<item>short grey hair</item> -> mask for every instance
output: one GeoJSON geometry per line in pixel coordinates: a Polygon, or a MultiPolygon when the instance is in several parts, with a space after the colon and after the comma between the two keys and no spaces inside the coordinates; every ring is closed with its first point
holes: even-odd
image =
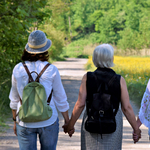
{"type": "Polygon", "coordinates": [[[113,59],[114,54],[114,50],[112,46],[109,44],[102,44],[98,46],[97,46],[94,51],[93,54],[93,62],[96,67],[105,68],[109,68],[114,66],[113,59]]]}

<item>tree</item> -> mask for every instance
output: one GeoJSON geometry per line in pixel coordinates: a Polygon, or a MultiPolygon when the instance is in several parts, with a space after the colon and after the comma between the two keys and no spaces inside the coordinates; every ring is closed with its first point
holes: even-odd
{"type": "Polygon", "coordinates": [[[39,25],[43,20],[46,16],[49,16],[49,13],[42,10],[44,6],[45,6],[47,1],[45,0],[1,0],[0,3],[0,63],[1,61],[0,70],[0,84],[1,82],[0,89],[1,94],[0,103],[1,103],[0,108],[6,109],[4,108],[6,107],[1,107],[4,105],[8,107],[9,100],[8,100],[10,81],[11,77],[12,69],[16,63],[20,60],[22,52],[24,49],[26,42],[27,44],[27,39],[30,31],[34,30],[34,26],[35,24],[37,28],[39,25]]]}
{"type": "Polygon", "coordinates": [[[17,62],[20,57],[21,52],[24,48],[29,32],[32,28],[31,28],[35,22],[38,24],[43,20],[44,16],[49,14],[44,14],[41,10],[46,4],[46,0],[35,0],[37,1],[31,0],[22,0],[18,1],[14,0],[4,0],[0,2],[0,36],[0,59],[1,63],[0,74],[3,73],[4,69],[8,68],[13,64],[17,62]]]}

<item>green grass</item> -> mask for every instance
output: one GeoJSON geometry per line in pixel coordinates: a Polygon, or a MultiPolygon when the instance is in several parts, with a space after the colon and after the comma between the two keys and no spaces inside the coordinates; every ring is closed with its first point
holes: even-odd
{"type": "Polygon", "coordinates": [[[98,44],[95,41],[95,34],[91,34],[83,36],[82,36],[79,38],[74,38],[74,40],[69,44],[63,48],[63,53],[61,54],[65,57],[80,58],[88,58],[88,56],[92,54],[94,49],[98,44]]]}
{"type": "Polygon", "coordinates": [[[11,109],[6,109],[7,113],[1,113],[0,116],[1,114],[0,119],[0,133],[2,133],[6,131],[9,127],[6,123],[7,119],[10,118],[11,111],[9,110],[11,109]]]}
{"type": "Polygon", "coordinates": [[[141,75],[141,74],[135,74],[137,75],[129,74],[128,73],[128,77],[126,71],[120,70],[119,69],[117,70],[117,69],[115,70],[117,74],[119,74],[124,77],[124,78],[126,82],[129,94],[130,99],[135,102],[138,107],[140,107],[142,98],[146,88],[147,82],[148,84],[148,79],[150,79],[146,76],[148,75],[143,75],[142,73],[142,76],[144,76],[144,78],[139,78],[141,75]]]}

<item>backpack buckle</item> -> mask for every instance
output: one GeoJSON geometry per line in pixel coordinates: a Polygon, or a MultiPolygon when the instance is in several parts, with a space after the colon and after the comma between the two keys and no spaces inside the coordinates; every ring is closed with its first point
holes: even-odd
{"type": "Polygon", "coordinates": [[[100,117],[103,117],[104,113],[104,111],[102,110],[99,111],[100,117]]]}

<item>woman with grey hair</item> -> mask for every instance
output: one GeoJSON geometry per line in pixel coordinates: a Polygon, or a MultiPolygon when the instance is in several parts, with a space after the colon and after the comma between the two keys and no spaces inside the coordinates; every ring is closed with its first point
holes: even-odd
{"type": "Polygon", "coordinates": [[[76,122],[79,117],[84,109],[85,105],[86,104],[86,110],[84,114],[82,123],[81,132],[81,150],[96,150],[94,149],[101,150],[121,150],[122,148],[122,127],[123,129],[122,112],[123,112],[131,126],[132,126],[134,135],[134,143],[138,142],[138,141],[141,136],[141,132],[137,125],[135,116],[132,108],[129,101],[129,97],[127,88],[126,83],[123,77],[115,73],[111,68],[114,64],[113,65],[114,55],[114,50],[112,46],[108,44],[103,44],[96,47],[93,53],[93,61],[94,65],[98,68],[93,72],[88,72],[83,76],[82,81],[80,86],[78,99],[74,107],[71,118],[68,124],[63,126],[65,132],[68,132],[69,136],[72,136],[73,132],[71,130],[73,129],[76,122]],[[104,134],[92,133],[88,132],[85,128],[85,124],[87,117],[87,107],[90,107],[94,98],[93,99],[93,94],[97,92],[98,87],[97,84],[105,83],[109,83],[109,81],[113,78],[111,77],[115,77],[110,87],[108,87],[109,94],[111,94],[111,102],[113,106],[113,107],[116,111],[117,109],[115,118],[116,122],[116,128],[115,132],[108,134],[104,134]],[[120,109],[119,105],[121,102],[121,104],[122,113],[120,109]],[[89,103],[85,103],[88,101],[89,103]]]}
{"type": "Polygon", "coordinates": [[[35,30],[29,35],[28,42],[25,47],[22,57],[22,62],[19,63],[14,67],[12,75],[12,85],[9,97],[10,101],[10,107],[12,110],[14,125],[13,129],[18,138],[20,150],[37,150],[37,134],[39,137],[39,141],[41,146],[41,150],[56,150],[57,143],[59,130],[59,123],[57,109],[61,112],[64,118],[64,123],[68,123],[69,119],[68,113],[69,105],[67,101],[67,97],[61,81],[60,75],[57,67],[53,65],[48,62],[49,57],[48,50],[52,44],[51,40],[47,39],[45,33],[39,30],[35,30]],[[34,88],[36,89],[28,90],[24,95],[24,89],[30,84],[29,88],[34,88]],[[30,95],[32,96],[30,101],[26,101],[29,99],[30,95]],[[40,88],[45,89],[44,92],[40,90],[40,88]],[[37,89],[37,95],[33,94],[37,89]],[[38,102],[36,100],[42,98],[38,102]],[[40,83],[35,84],[36,81],[40,83]],[[40,84],[40,86],[34,87],[40,84]],[[27,107],[28,111],[25,111],[27,107]],[[22,99],[25,97],[27,99],[22,99]]]}

